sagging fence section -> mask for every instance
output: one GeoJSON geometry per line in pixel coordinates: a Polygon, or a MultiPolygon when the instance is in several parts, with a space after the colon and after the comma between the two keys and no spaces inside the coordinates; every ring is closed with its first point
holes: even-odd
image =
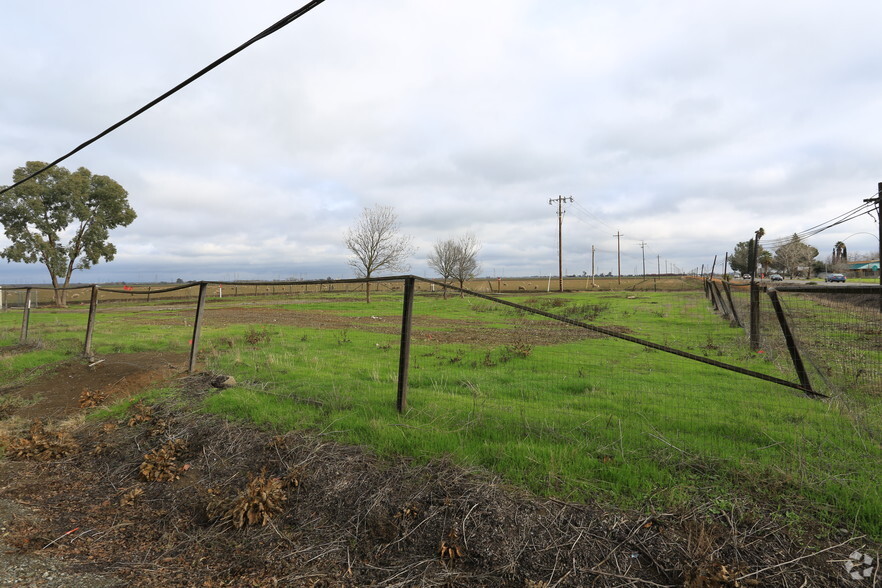
{"type": "MultiPolygon", "coordinates": [[[[264,422],[344,434],[346,441],[369,443],[381,449],[405,442],[413,455],[455,453],[461,445],[471,445],[471,463],[516,471],[530,489],[586,498],[607,491],[633,497],[650,496],[690,484],[692,472],[725,469],[737,477],[746,461],[757,479],[779,476],[814,490],[830,488],[827,500],[872,527],[879,511],[866,506],[882,504],[882,490],[870,480],[882,462],[882,399],[868,377],[879,365],[878,317],[863,313],[859,292],[845,304],[839,293],[777,291],[777,298],[811,384],[801,380],[769,294],[758,296],[757,349],[750,348],[750,291],[707,283],[709,302],[698,279],[673,292],[610,291],[570,293],[524,292],[507,296],[464,290],[413,275],[372,279],[373,302],[365,304],[363,281],[252,285],[243,288],[276,288],[276,294],[227,296],[233,285],[204,282],[174,286],[173,293],[93,286],[82,292],[91,304],[66,309],[23,304],[0,316],[0,347],[26,342],[40,347],[66,346],[71,355],[131,354],[160,349],[174,356],[175,365],[236,376],[237,388],[205,399],[248,416],[260,414],[264,422]],[[825,344],[806,349],[807,338],[823,335],[825,344]],[[817,371],[844,388],[827,388],[817,371]],[[865,351],[849,351],[856,341],[865,351]]],[[[14,354],[0,352],[0,371],[14,354]]]]}
{"type": "MultiPolygon", "coordinates": [[[[398,411],[405,411],[409,367],[413,300],[419,283],[426,292],[450,290],[514,309],[526,315],[542,317],[602,336],[632,343],[647,349],[658,351],[804,392],[810,395],[825,396],[812,387],[806,368],[775,290],[767,294],[777,322],[783,332],[783,345],[769,345],[769,349],[788,350],[797,377],[792,380],[712,358],[706,353],[698,353],[630,334],[623,330],[595,324],[534,307],[416,276],[394,276],[383,278],[280,283],[221,284],[204,282],[182,284],[162,288],[104,287],[93,285],[70,290],[77,296],[85,289],[89,292],[89,313],[82,353],[87,356],[92,355],[92,343],[100,295],[131,300],[139,297],[146,302],[171,295],[170,299],[193,298],[195,306],[189,349],[188,369],[191,373],[196,367],[205,307],[211,289],[219,302],[222,298],[224,289],[238,297],[241,285],[243,295],[292,296],[309,293],[311,286],[314,293],[343,293],[358,292],[372,284],[382,291],[403,291],[403,303],[398,374],[398,411]]],[[[748,307],[744,308],[742,292],[734,291],[728,283],[708,280],[704,283],[705,292],[715,309],[731,320],[733,325],[745,327],[750,334],[752,348],[757,351],[761,325],[773,324],[767,319],[759,321],[758,296],[750,295],[748,307]]],[[[22,344],[28,341],[31,308],[41,292],[54,293],[53,289],[36,287],[6,288],[6,297],[10,292],[19,292],[22,296],[23,313],[20,338],[22,344]]],[[[861,373],[878,374],[878,366],[861,373]]],[[[767,342],[777,341],[775,337],[765,336],[767,342]]]]}
{"type": "Polygon", "coordinates": [[[880,287],[872,285],[827,286],[809,283],[805,285],[766,285],[737,286],[721,280],[706,280],[705,292],[716,311],[733,325],[744,329],[754,351],[766,354],[780,366],[790,365],[802,386],[828,395],[851,392],[882,393],[882,314],[879,310],[880,287]]]}

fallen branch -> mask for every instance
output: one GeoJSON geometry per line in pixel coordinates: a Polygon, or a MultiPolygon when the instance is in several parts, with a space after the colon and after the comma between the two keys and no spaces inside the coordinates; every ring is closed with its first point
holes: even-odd
{"type": "Polygon", "coordinates": [[[865,536],[859,536],[847,540],[841,543],[820,550],[816,552],[795,558],[791,560],[763,568],[747,574],[742,575],[736,578],[735,577],[735,582],[776,568],[780,568],[814,556],[840,547],[849,543],[863,538],[865,536]]]}

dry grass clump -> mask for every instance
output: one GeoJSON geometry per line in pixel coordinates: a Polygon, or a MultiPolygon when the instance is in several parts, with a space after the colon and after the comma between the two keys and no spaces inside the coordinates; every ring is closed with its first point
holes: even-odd
{"type": "Polygon", "coordinates": [[[85,388],[81,393],[79,399],[79,406],[82,408],[92,408],[100,405],[107,399],[107,393],[100,390],[93,391],[85,388]]]}
{"type": "Polygon", "coordinates": [[[172,439],[159,448],[151,452],[144,455],[144,459],[139,468],[139,472],[144,479],[148,481],[172,481],[180,478],[180,473],[184,468],[177,464],[177,456],[184,449],[185,445],[184,441],[180,439],[172,439]]]}
{"type": "Polygon", "coordinates": [[[144,405],[140,400],[131,407],[134,414],[128,419],[127,424],[130,428],[142,423],[151,422],[153,418],[153,407],[148,405],[144,405]]]}
{"type": "Polygon", "coordinates": [[[0,444],[5,445],[5,454],[9,459],[48,461],[56,460],[64,457],[77,450],[78,446],[75,440],[65,430],[47,431],[41,421],[38,419],[33,421],[26,436],[14,438],[0,438],[0,444]]]}
{"type": "Polygon", "coordinates": [[[119,503],[121,507],[129,506],[133,506],[139,497],[143,494],[144,490],[138,487],[134,487],[126,491],[121,497],[119,503]]]}
{"type": "Polygon", "coordinates": [[[448,533],[447,538],[440,542],[438,554],[443,563],[445,561],[452,565],[456,559],[462,558],[464,554],[462,548],[459,544],[458,532],[454,529],[448,533]]]}
{"type": "Polygon", "coordinates": [[[247,525],[266,525],[272,516],[283,510],[283,504],[287,499],[285,492],[286,483],[281,478],[267,477],[264,470],[260,475],[252,476],[246,486],[232,502],[222,517],[229,520],[237,528],[241,528],[247,525]]]}

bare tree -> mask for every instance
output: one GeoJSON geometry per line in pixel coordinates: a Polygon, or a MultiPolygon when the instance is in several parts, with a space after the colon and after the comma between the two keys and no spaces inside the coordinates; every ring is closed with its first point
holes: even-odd
{"type": "MultiPolygon", "coordinates": [[[[382,271],[406,271],[409,267],[406,259],[416,251],[411,242],[411,237],[399,234],[398,218],[392,207],[376,205],[372,208],[365,208],[355,225],[348,229],[343,242],[353,255],[347,262],[353,267],[359,277],[370,278],[376,273],[382,271]]],[[[370,282],[366,282],[366,301],[370,303],[370,282]]]]}
{"type": "MultiPolygon", "coordinates": [[[[456,257],[457,243],[454,239],[438,240],[433,246],[433,249],[429,256],[427,261],[429,267],[437,272],[445,283],[454,276],[456,263],[456,257]]],[[[445,287],[442,294],[445,300],[447,297],[447,292],[445,287]]]]}
{"type": "MultiPolygon", "coordinates": [[[[464,282],[473,278],[476,276],[480,268],[477,258],[481,246],[476,237],[472,233],[468,233],[456,241],[453,269],[452,277],[458,281],[461,289],[464,287],[464,282]]],[[[461,298],[464,294],[460,292],[461,298]]]]}

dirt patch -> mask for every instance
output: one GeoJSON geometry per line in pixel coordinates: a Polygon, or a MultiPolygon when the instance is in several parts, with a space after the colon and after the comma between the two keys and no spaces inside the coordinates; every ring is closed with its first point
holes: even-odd
{"type": "MultiPolygon", "coordinates": [[[[293,431],[282,436],[198,413],[198,399],[214,392],[213,373],[182,377],[179,369],[177,381],[190,405],[178,399],[153,406],[135,405],[129,415],[111,422],[90,422],[67,429],[67,453],[50,461],[0,460],[0,585],[62,587],[125,586],[510,586],[535,588],[557,586],[665,586],[714,587],[855,585],[842,564],[856,548],[867,550],[862,541],[846,536],[809,545],[793,535],[787,521],[762,505],[733,500],[726,512],[714,511],[712,504],[696,504],[680,512],[627,512],[594,504],[575,504],[533,497],[486,473],[465,469],[443,459],[420,463],[405,459],[382,459],[361,448],[337,444],[320,434],[293,431]]],[[[126,359],[110,365],[136,363],[145,375],[169,367],[126,359]]],[[[74,387],[64,385],[57,394],[75,396],[74,387]]],[[[54,379],[73,365],[46,376],[54,379]]],[[[82,385],[100,388],[97,379],[82,385]]]]}
{"type": "Polygon", "coordinates": [[[61,418],[80,410],[83,396],[110,400],[141,391],[155,382],[165,380],[187,368],[188,356],[181,354],[144,352],[101,356],[90,359],[79,359],[62,363],[49,374],[23,385],[0,389],[0,395],[13,395],[22,400],[24,405],[8,411],[6,416],[17,416],[24,419],[40,418],[45,420],[61,418]]]}

